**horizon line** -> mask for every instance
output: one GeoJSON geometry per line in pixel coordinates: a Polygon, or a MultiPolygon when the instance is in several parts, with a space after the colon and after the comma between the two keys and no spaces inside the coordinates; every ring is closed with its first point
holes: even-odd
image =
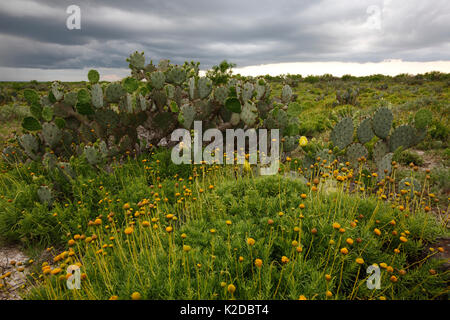
{"type": "MultiPolygon", "coordinates": [[[[432,72],[450,73],[450,60],[422,61],[405,61],[398,59],[391,59],[378,62],[353,62],[331,61],[291,62],[263,64],[233,68],[233,74],[244,76],[264,76],[301,75],[302,77],[313,76],[321,76],[327,74],[337,77],[348,75],[357,77],[361,77],[375,75],[396,76],[402,74],[417,75],[432,72]]],[[[36,80],[42,82],[53,81],[57,80],[65,82],[78,82],[87,80],[87,72],[91,69],[95,69],[99,71],[101,76],[101,81],[118,81],[130,75],[130,70],[127,68],[91,68],[87,67],[81,68],[54,69],[34,68],[22,68],[0,67],[0,82],[23,82],[36,80]]],[[[203,75],[207,69],[200,70],[203,75]]]]}

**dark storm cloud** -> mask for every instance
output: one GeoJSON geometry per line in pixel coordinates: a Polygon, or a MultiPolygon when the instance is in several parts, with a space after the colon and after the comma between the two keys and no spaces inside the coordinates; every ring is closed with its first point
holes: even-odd
{"type": "Polygon", "coordinates": [[[199,60],[205,68],[227,59],[241,66],[269,63],[305,61],[349,61],[362,62],[395,59],[421,61],[450,59],[450,4],[447,0],[427,1],[395,1],[381,0],[357,1],[261,1],[188,1],[184,0],[174,1],[127,1],[105,0],[98,1],[76,0],[17,0],[0,3],[0,67],[55,69],[93,67],[122,68],[127,66],[125,59],[134,50],[145,51],[147,57],[157,61],[161,58],[168,58],[177,63],[187,60],[199,60]],[[66,30],[66,8],[73,3],[81,8],[81,30],[66,30]],[[376,7],[369,14],[367,10],[371,5],[376,7]]]}

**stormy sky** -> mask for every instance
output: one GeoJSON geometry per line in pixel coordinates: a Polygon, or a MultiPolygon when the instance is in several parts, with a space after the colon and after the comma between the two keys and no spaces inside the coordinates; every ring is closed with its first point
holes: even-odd
{"type": "Polygon", "coordinates": [[[421,63],[437,61],[450,62],[450,1],[446,0],[338,0],[281,0],[273,1],[257,0],[224,1],[204,0],[30,0],[0,0],[0,80],[6,80],[35,71],[29,78],[34,80],[41,74],[64,70],[69,77],[78,77],[78,71],[93,68],[109,70],[111,74],[122,74],[127,66],[125,59],[133,50],[145,51],[147,59],[156,61],[166,57],[175,63],[182,63],[186,60],[200,61],[204,69],[225,59],[236,63],[240,68],[264,64],[290,63],[303,62],[375,63],[390,59],[421,63]],[[78,5],[81,11],[81,30],[69,30],[65,24],[69,15],[65,10],[71,5],[78,5]]]}

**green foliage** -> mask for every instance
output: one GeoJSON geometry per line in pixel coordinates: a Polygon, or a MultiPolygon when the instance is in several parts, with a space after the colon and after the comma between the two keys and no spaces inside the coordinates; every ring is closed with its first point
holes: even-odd
{"type": "Polygon", "coordinates": [[[227,84],[232,75],[232,70],[236,65],[233,63],[226,61],[228,60],[224,60],[218,65],[214,65],[211,69],[207,71],[206,76],[211,79],[214,85],[223,85],[227,84]]]}

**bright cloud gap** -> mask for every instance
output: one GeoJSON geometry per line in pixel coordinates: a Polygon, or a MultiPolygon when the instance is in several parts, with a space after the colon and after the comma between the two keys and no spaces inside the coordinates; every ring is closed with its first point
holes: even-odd
{"type": "MultiPolygon", "coordinates": [[[[398,60],[387,60],[380,62],[369,62],[365,63],[347,62],[300,62],[268,64],[257,65],[235,68],[233,73],[248,76],[270,75],[274,76],[286,74],[301,74],[302,76],[330,74],[334,76],[341,77],[344,75],[363,76],[378,74],[393,76],[400,74],[421,74],[433,71],[437,71],[445,73],[450,73],[450,61],[413,62],[398,60]]],[[[80,81],[87,80],[87,73],[90,68],[78,69],[49,69],[27,68],[14,68],[0,67],[0,81],[29,81],[33,80],[42,81],[51,81],[55,80],[66,81],[80,81]]],[[[117,81],[129,75],[129,69],[121,68],[97,68],[101,75],[101,80],[106,81],[117,81]]]]}

